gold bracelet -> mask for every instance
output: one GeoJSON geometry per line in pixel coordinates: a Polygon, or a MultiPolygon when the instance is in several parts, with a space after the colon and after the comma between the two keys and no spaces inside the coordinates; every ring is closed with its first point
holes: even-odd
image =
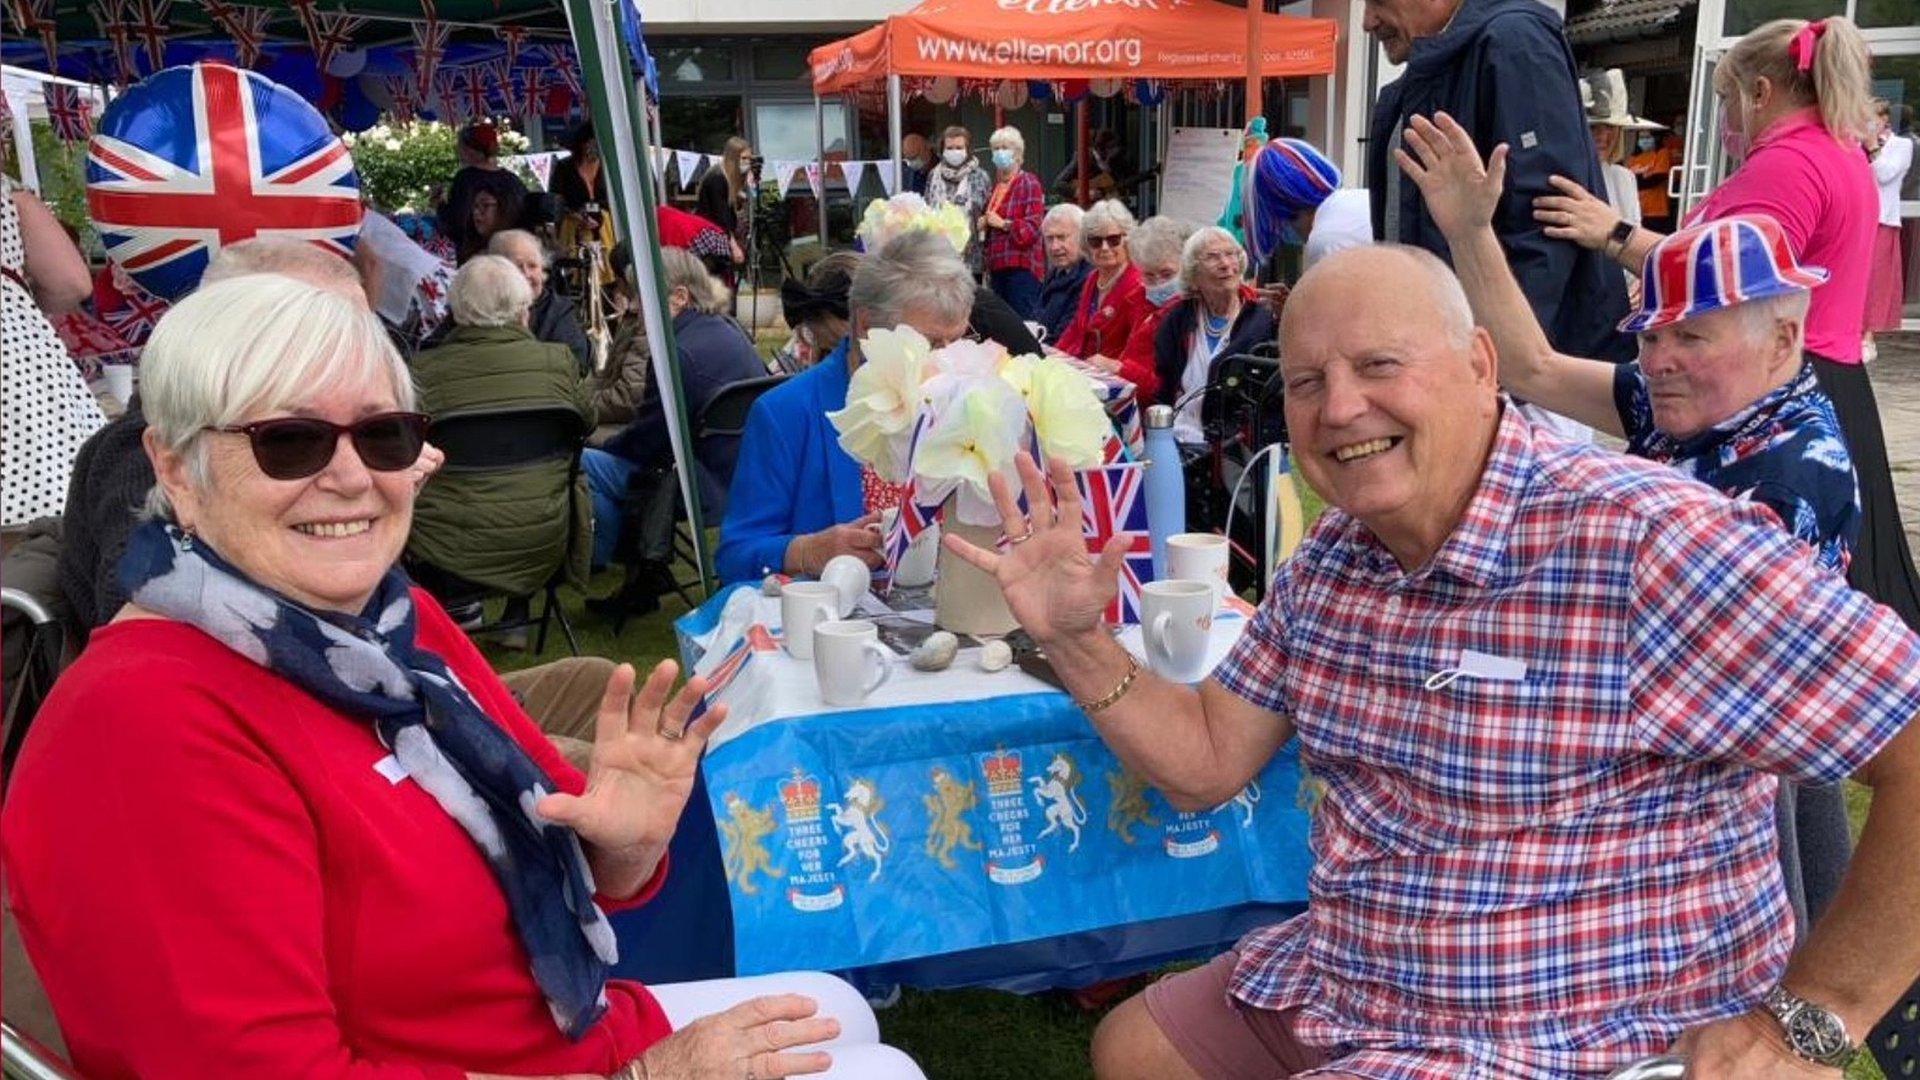
{"type": "Polygon", "coordinates": [[[1128,691],[1142,670],[1138,661],[1129,654],[1128,658],[1129,664],[1128,671],[1110,692],[1098,700],[1089,702],[1076,699],[1076,704],[1087,714],[1091,716],[1105,710],[1118,702],[1128,691]]]}

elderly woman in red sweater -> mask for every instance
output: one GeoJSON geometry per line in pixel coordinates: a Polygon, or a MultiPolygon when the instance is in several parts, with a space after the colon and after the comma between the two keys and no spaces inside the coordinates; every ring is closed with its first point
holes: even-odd
{"type": "MultiPolygon", "coordinates": [[[[130,600],[50,694],[19,760],[0,828],[13,911],[79,1071],[90,1078],[166,1078],[773,1077],[828,1069],[827,1043],[871,1034],[871,1012],[825,977],[800,976],[809,994],[750,997],[753,980],[659,991],[609,977],[617,946],[605,912],[646,902],[662,885],[667,844],[688,796],[702,746],[725,707],[695,717],[703,679],[673,691],[674,665],[664,661],[640,684],[624,664],[607,686],[586,776],[560,759],[449,616],[394,567],[408,534],[425,428],[406,369],[375,316],[348,296],[268,273],[207,285],[162,319],[143,355],[146,449],[156,468],[150,520],[133,533],[119,571],[130,600]]],[[[918,1075],[884,1046],[830,1047],[855,1073],[918,1075]],[[870,1072],[857,1062],[869,1050],[888,1060],[870,1072]]]]}
{"type": "Polygon", "coordinates": [[[1082,289],[1074,318],[1058,341],[1058,349],[1110,373],[1119,372],[1121,356],[1137,324],[1152,311],[1139,270],[1131,264],[1128,239],[1136,224],[1132,214],[1116,199],[1096,203],[1082,218],[1082,238],[1093,268],[1082,289]]]}

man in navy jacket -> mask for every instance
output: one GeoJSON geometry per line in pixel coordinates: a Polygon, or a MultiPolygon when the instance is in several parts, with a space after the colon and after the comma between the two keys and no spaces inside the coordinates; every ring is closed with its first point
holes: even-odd
{"type": "Polygon", "coordinates": [[[1623,279],[1609,259],[1572,243],[1548,238],[1532,214],[1534,197],[1554,193],[1547,180],[1554,175],[1566,176],[1594,192],[1604,192],[1604,182],[1578,91],[1577,68],[1558,15],[1537,0],[1368,0],[1363,26],[1380,42],[1389,59],[1406,65],[1404,76],[1382,89],[1372,118],[1367,165],[1375,238],[1416,245],[1449,260],[1449,248],[1414,186],[1391,156],[1410,117],[1444,111],[1458,121],[1481,147],[1509,144],[1508,191],[1496,212],[1494,227],[1535,315],[1556,349],[1578,355],[1624,361],[1634,357],[1634,341],[1613,329],[1628,309],[1623,279]]]}

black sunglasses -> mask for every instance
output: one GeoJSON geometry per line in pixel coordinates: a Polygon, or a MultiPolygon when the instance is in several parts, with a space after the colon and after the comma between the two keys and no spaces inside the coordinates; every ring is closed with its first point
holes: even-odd
{"type": "Polygon", "coordinates": [[[268,477],[282,481],[303,479],[321,472],[332,461],[341,434],[347,434],[362,462],[373,471],[392,472],[409,468],[417,461],[425,441],[430,418],[422,413],[397,411],[371,415],[347,426],[316,418],[293,417],[273,418],[242,425],[207,428],[212,431],[248,435],[255,462],[268,477]]]}
{"type": "Polygon", "coordinates": [[[1087,242],[1090,248],[1117,247],[1126,239],[1125,233],[1116,233],[1088,237],[1087,242]]]}

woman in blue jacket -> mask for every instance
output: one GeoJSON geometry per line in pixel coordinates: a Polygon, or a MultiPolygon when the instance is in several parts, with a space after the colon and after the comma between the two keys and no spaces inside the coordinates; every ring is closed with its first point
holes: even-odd
{"type": "Polygon", "coordinates": [[[837,554],[854,554],[877,568],[881,563],[879,513],[898,502],[899,492],[843,450],[827,414],[845,407],[851,375],[860,363],[858,340],[875,328],[914,327],[937,348],[966,335],[974,298],[974,280],[946,240],[928,231],[910,231],[865,257],[854,277],[849,296],[853,330],[846,339],[820,362],[757,399],[749,415],[732,483],[716,561],[722,582],[753,580],[774,572],[812,576],[837,554]]]}

